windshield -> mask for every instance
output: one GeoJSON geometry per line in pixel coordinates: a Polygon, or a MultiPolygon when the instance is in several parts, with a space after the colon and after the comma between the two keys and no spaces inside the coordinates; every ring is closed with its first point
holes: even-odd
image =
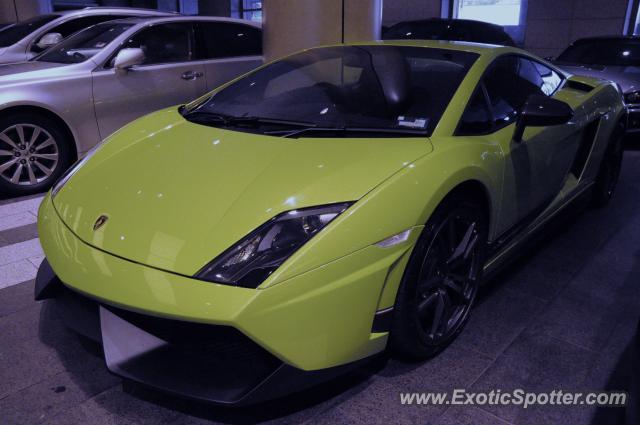
{"type": "Polygon", "coordinates": [[[52,14],[50,15],[44,15],[36,17],[14,24],[5,27],[0,30],[0,47],[7,47],[16,43],[28,35],[50,22],[60,17],[59,15],[52,14]]]}
{"type": "Polygon", "coordinates": [[[185,114],[196,116],[206,115],[239,118],[260,117],[265,119],[295,122],[298,128],[302,123],[317,127],[342,129],[349,128],[417,130],[432,132],[463,78],[478,55],[473,53],[441,49],[376,45],[372,46],[347,46],[312,49],[281,60],[256,71],[217,93],[206,102],[185,114]]]}
{"type": "Polygon", "coordinates": [[[83,62],[89,59],[106,47],[111,42],[135,24],[129,23],[120,23],[108,22],[95,25],[79,32],[41,54],[34,59],[38,61],[70,64],[83,62]]]}
{"type": "Polygon", "coordinates": [[[628,66],[640,66],[640,42],[633,40],[609,40],[604,39],[579,42],[567,48],[556,60],[561,62],[591,65],[628,66]]]}

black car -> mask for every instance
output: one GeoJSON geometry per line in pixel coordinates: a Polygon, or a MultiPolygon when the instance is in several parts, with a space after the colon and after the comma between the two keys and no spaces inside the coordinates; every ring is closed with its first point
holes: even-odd
{"type": "Polygon", "coordinates": [[[505,31],[501,26],[489,23],[479,21],[458,19],[449,19],[434,18],[430,19],[400,22],[383,31],[383,39],[387,40],[400,39],[423,39],[476,42],[481,43],[511,46],[515,46],[514,40],[505,31]]]}

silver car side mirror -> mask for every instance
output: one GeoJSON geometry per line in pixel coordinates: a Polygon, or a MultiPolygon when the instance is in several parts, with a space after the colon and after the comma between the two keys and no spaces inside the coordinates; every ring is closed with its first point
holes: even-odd
{"type": "Polygon", "coordinates": [[[119,71],[124,71],[129,69],[134,66],[143,64],[145,60],[145,55],[143,50],[139,48],[125,48],[120,50],[115,58],[114,63],[114,68],[119,71]]]}
{"type": "Polygon", "coordinates": [[[38,48],[43,49],[43,50],[59,43],[63,40],[63,38],[62,34],[58,33],[47,33],[39,40],[37,44],[36,44],[38,48]]]}

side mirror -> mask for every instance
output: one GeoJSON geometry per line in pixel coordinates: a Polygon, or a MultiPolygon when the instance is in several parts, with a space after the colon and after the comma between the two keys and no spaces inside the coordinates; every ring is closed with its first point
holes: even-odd
{"type": "Polygon", "coordinates": [[[114,68],[120,71],[124,71],[134,66],[143,64],[145,60],[145,55],[143,50],[139,48],[125,48],[120,50],[114,60],[114,68]]]}
{"type": "Polygon", "coordinates": [[[63,36],[59,33],[47,33],[41,38],[36,45],[39,48],[43,50],[47,48],[57,44],[63,41],[63,36]]]}
{"type": "Polygon", "coordinates": [[[517,121],[513,139],[517,142],[521,142],[526,127],[544,127],[565,124],[574,117],[574,112],[570,106],[565,102],[542,95],[534,94],[529,97],[521,110],[517,121]]]}

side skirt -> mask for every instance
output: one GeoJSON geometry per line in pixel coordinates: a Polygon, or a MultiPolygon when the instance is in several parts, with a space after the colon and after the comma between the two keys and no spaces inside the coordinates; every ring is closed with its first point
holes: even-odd
{"type": "Polygon", "coordinates": [[[562,212],[566,211],[568,207],[579,204],[587,200],[590,195],[593,187],[593,183],[589,183],[570,196],[568,200],[551,211],[545,216],[522,229],[515,235],[508,242],[492,251],[490,258],[485,264],[483,274],[484,272],[485,282],[493,277],[507,266],[518,257],[524,247],[548,224],[562,212]]]}

